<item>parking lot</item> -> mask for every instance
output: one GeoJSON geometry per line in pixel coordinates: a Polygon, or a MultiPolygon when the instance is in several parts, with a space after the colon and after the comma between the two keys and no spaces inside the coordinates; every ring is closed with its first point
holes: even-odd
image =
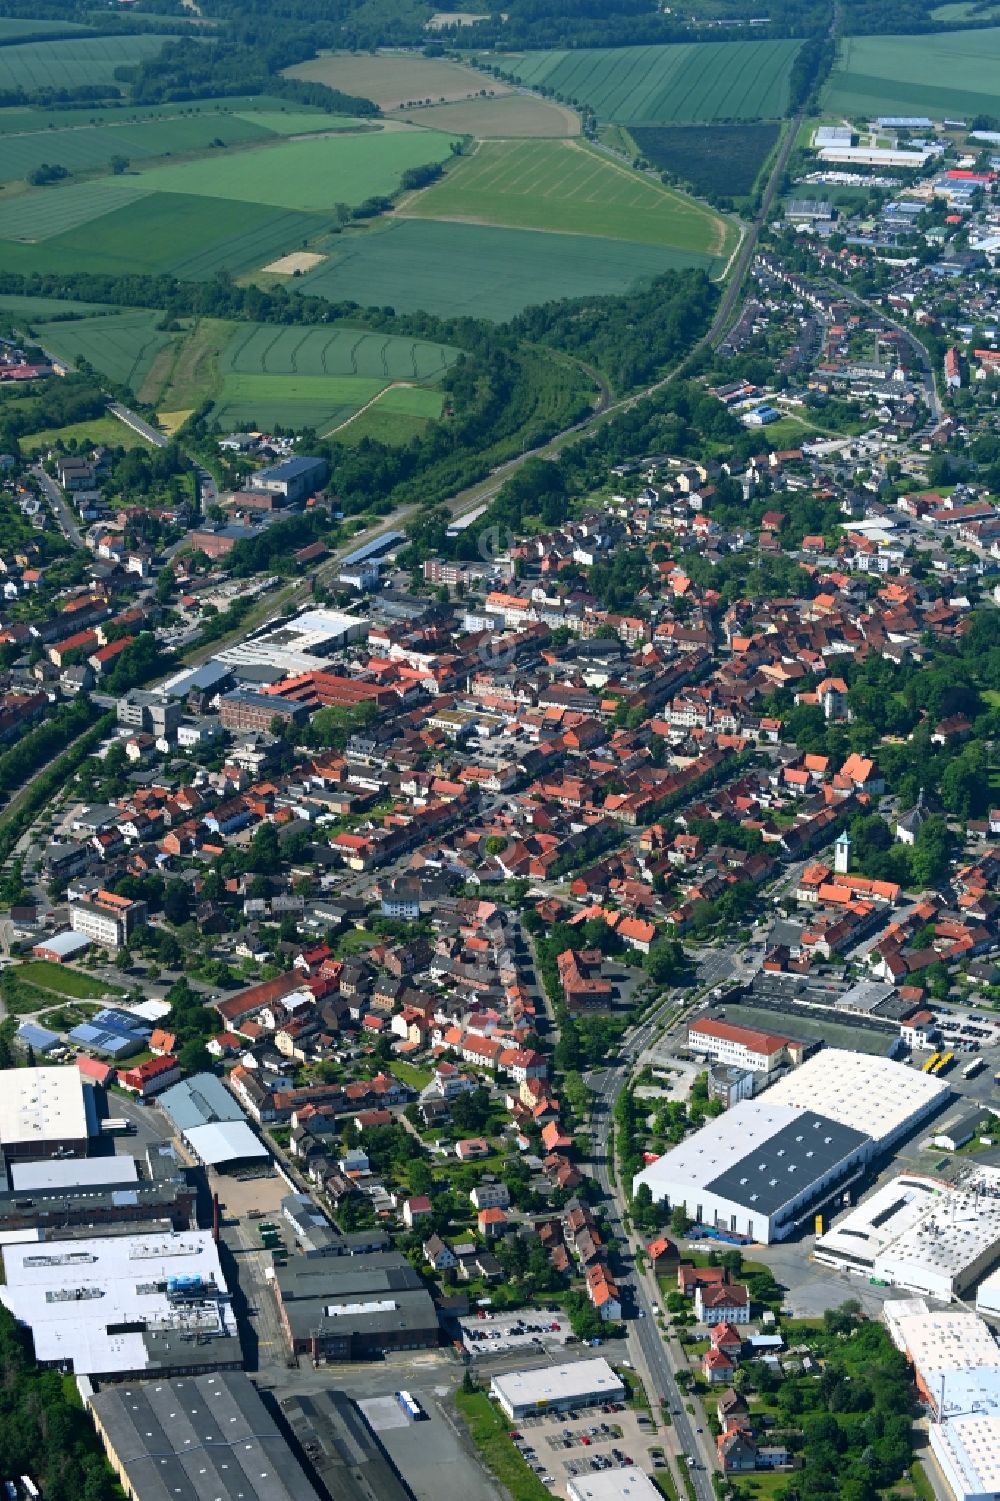
{"type": "Polygon", "coordinates": [[[459,1320],[464,1345],[469,1354],[478,1358],[515,1352],[528,1354],[543,1351],[562,1351],[568,1341],[573,1339],[568,1319],[557,1310],[529,1310],[521,1314],[494,1315],[483,1309],[481,1317],[470,1317],[459,1320]]]}
{"type": "Polygon", "coordinates": [[[669,1442],[665,1435],[656,1433],[652,1424],[645,1415],[622,1405],[610,1403],[598,1408],[528,1417],[511,1430],[514,1442],[524,1458],[546,1486],[563,1495],[570,1479],[599,1471],[619,1469],[634,1464],[647,1472],[667,1468],[665,1452],[669,1442]]]}

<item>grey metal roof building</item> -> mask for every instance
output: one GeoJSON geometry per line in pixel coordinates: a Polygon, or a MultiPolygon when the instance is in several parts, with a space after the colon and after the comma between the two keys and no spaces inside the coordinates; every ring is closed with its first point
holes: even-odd
{"type": "Polygon", "coordinates": [[[305,1453],[312,1478],[320,1493],[330,1501],[409,1501],[411,1493],[396,1472],[375,1435],[353,1401],[342,1392],[324,1390],[315,1394],[290,1397],[282,1400],[281,1409],[301,1450],[305,1453]]]}
{"type": "Polygon", "coordinates": [[[250,1380],[239,1371],[111,1386],[89,1399],[93,1420],[126,1495],[136,1501],[294,1501],[316,1501],[314,1492],[281,1433],[250,1380]]]}
{"type": "Polygon", "coordinates": [[[169,1117],[176,1130],[180,1132],[218,1122],[240,1122],[246,1119],[243,1111],[218,1077],[203,1071],[163,1091],[159,1096],[158,1105],[169,1117]]]}

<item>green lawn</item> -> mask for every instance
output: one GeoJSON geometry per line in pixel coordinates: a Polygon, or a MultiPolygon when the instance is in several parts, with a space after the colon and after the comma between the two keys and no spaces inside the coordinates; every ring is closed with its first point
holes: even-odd
{"type": "Polygon", "coordinates": [[[33,960],[17,967],[16,974],[18,978],[43,988],[72,998],[98,1000],[108,993],[124,995],[125,991],[117,985],[82,973],[64,965],[42,960],[33,960]]]}
{"type": "Polygon", "coordinates": [[[546,230],[678,248],[704,254],[721,254],[726,246],[727,225],[708,208],[572,140],[567,141],[481,142],[473,155],[462,159],[443,179],[404,202],[401,213],[428,218],[455,218],[516,228],[546,230]]]}
{"type": "Polygon", "coordinates": [[[423,1089],[430,1081],[433,1075],[431,1070],[394,1058],[389,1065],[391,1072],[402,1081],[418,1091],[423,1089]]]}
{"type": "Polygon", "coordinates": [[[514,1501],[551,1501],[549,1491],[520,1455],[509,1437],[510,1426],[502,1413],[494,1407],[484,1392],[468,1393],[459,1389],[455,1396],[456,1407],[487,1467],[506,1489],[514,1501]]]}
{"type": "Polygon", "coordinates": [[[304,212],[331,213],[339,201],[355,207],[369,197],[395,193],[405,169],[447,159],[453,137],[434,131],[384,131],[347,135],[334,134],[307,140],[286,140],[256,149],[181,164],[157,166],[142,172],[140,180],[148,190],[209,197],[219,212],[218,199],[228,199],[304,212]]]}
{"type": "Polygon", "coordinates": [[[296,290],[335,301],[352,300],[364,306],[393,306],[400,312],[424,311],[444,317],[465,315],[502,321],[511,318],[527,306],[565,297],[614,295],[680,266],[703,266],[712,273],[721,261],[701,253],[580,235],[556,234],[432,220],[402,219],[369,234],[343,237],[324,265],[296,280],[296,290]]]}
{"type": "Polygon", "coordinates": [[[1000,27],[912,36],[887,35],[847,37],[841,44],[838,59],[822,95],[822,109],[853,117],[875,115],[926,115],[934,119],[958,117],[969,118],[981,113],[997,113],[997,79],[1000,74],[1000,27]]]}
{"type": "Polygon", "coordinates": [[[67,444],[72,442],[83,443],[89,446],[102,444],[111,447],[121,447],[130,450],[137,447],[152,450],[153,446],[148,440],[112,416],[106,416],[73,424],[57,429],[47,429],[19,438],[19,445],[25,453],[32,454],[40,452],[50,447],[59,440],[67,444]]]}

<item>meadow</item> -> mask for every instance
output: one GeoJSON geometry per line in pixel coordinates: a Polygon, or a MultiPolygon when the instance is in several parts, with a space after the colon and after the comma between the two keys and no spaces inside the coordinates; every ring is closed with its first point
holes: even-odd
{"type": "Polygon", "coordinates": [[[723,43],[688,43],[532,53],[498,58],[499,66],[530,86],[551,89],[564,101],[588,105],[603,119],[627,123],[705,123],[724,120],[779,119],[786,111],[789,100],[789,73],[801,43],[791,40],[749,40],[723,43]]]}
{"type": "Polygon", "coordinates": [[[137,390],[159,352],[171,342],[172,335],[157,328],[163,317],[161,311],[136,310],[70,321],[33,324],[35,336],[44,347],[73,364],[83,359],[114,382],[137,390]]]}
{"type": "Polygon", "coordinates": [[[71,88],[88,84],[109,84],[114,81],[116,69],[155,56],[168,39],[165,35],[142,34],[98,37],[92,36],[9,45],[0,48],[0,91],[23,90],[28,93],[71,88]]]}
{"type": "Polygon", "coordinates": [[[780,124],[767,122],[758,124],[691,126],[633,126],[630,131],[640,152],[658,169],[669,172],[690,185],[696,192],[714,196],[739,197],[750,193],[763,166],[779,137],[780,124]]]}
{"type": "Polygon", "coordinates": [[[51,20],[37,20],[7,17],[0,17],[0,44],[27,37],[44,36],[48,33],[55,33],[59,35],[87,30],[84,26],[76,23],[51,20]]]}
{"type": "Polygon", "coordinates": [[[567,297],[616,294],[674,268],[695,265],[715,268],[720,263],[711,257],[673,249],[581,235],[563,235],[432,220],[402,219],[367,235],[345,238],[323,266],[295,281],[296,289],[335,300],[350,299],[364,306],[390,306],[405,312],[423,310],[445,317],[463,315],[505,321],[527,306],[567,297]]]}
{"type": "Polygon", "coordinates": [[[510,92],[509,86],[486,77],[474,69],[442,59],[427,59],[417,55],[329,53],[285,69],[285,76],[322,83],[329,87],[372,100],[385,111],[424,102],[442,103],[468,99],[487,91],[500,95],[510,92]]]}
{"type": "Polygon", "coordinates": [[[31,330],[38,323],[65,317],[69,315],[119,311],[100,304],[49,297],[37,297],[0,293],[0,317],[8,317],[21,329],[31,330]]]}
{"type": "Polygon", "coordinates": [[[852,117],[883,115],[927,115],[936,119],[996,113],[1000,72],[1000,27],[937,33],[933,37],[888,35],[849,37],[842,42],[838,58],[822,95],[822,110],[852,117]]]}
{"type": "MultiPolygon", "coordinates": [[[[0,109],[0,135],[96,125],[142,124],[158,120],[166,121],[200,115],[229,116],[265,112],[278,115],[289,111],[289,103],[276,96],[235,96],[159,104],[137,104],[130,101],[99,107],[84,107],[50,109],[31,106],[0,109]]],[[[320,110],[297,104],[293,107],[296,113],[304,112],[317,120],[325,118],[320,110]]]]}
{"type": "Polygon", "coordinates": [[[41,430],[19,438],[19,447],[27,454],[42,453],[57,441],[87,447],[101,445],[126,449],[141,448],[148,451],[154,447],[149,441],[110,415],[52,429],[41,430]]]}
{"type": "Polygon", "coordinates": [[[451,137],[438,132],[401,128],[370,133],[322,136],[305,140],[287,140],[251,151],[153,167],[141,173],[140,180],[147,190],[207,197],[216,202],[221,199],[268,205],[298,211],[330,213],[339,201],[354,207],[372,196],[389,195],[398,189],[402,173],[411,167],[444,160],[450,155],[451,137]]]}
{"type": "Polygon", "coordinates": [[[481,142],[472,155],[461,159],[444,178],[402,202],[397,214],[436,219],[459,219],[514,228],[534,229],[667,246],[703,254],[723,252],[727,226],[713,211],[576,142],[481,142]]]}

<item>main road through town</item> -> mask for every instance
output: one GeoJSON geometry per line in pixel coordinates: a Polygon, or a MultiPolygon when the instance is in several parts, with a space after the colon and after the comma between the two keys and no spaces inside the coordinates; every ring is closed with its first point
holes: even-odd
{"type": "Polygon", "coordinates": [[[655,1415],[659,1401],[669,1410],[680,1453],[696,1460],[689,1473],[698,1501],[716,1501],[711,1476],[715,1466],[708,1436],[700,1432],[698,1420],[686,1411],[687,1396],[678,1389],[667,1340],[658,1327],[654,1308],[660,1305],[660,1294],[651,1273],[638,1271],[623,1222],[624,1204],[622,1186],[610,1181],[611,1131],[615,1102],[638,1062],[676,1009],[676,997],[670,997],[628,1034],[614,1063],[590,1078],[594,1094],[592,1135],[595,1180],[609,1197],[607,1215],[619,1248],[617,1280],[623,1303],[630,1313],[627,1324],[629,1346],[640,1374],[645,1374],[652,1388],[647,1392],[655,1415]]]}

